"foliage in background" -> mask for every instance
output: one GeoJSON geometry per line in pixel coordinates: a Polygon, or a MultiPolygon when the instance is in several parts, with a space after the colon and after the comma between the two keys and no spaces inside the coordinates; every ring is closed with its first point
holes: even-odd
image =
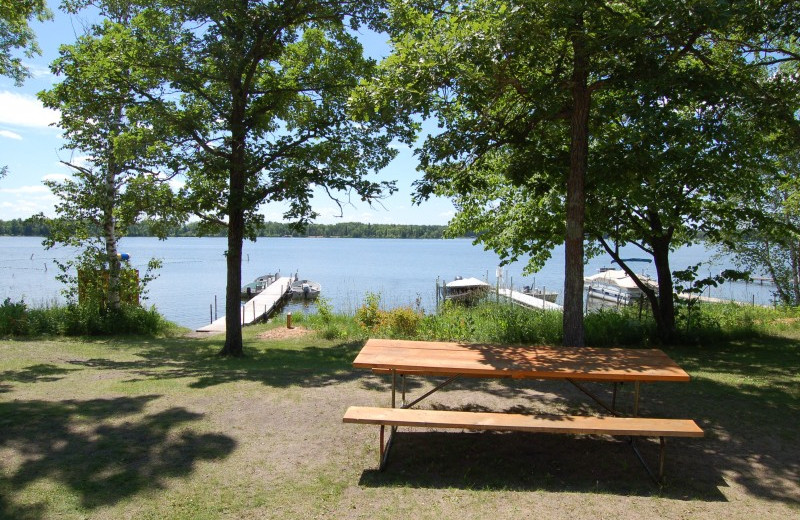
{"type": "Polygon", "coordinates": [[[356,312],[354,318],[356,322],[366,335],[373,335],[412,339],[418,335],[420,325],[425,318],[419,306],[415,309],[410,307],[399,307],[388,310],[383,310],[380,305],[380,294],[367,292],[364,303],[356,312]]]}
{"type": "Polygon", "coordinates": [[[771,187],[758,202],[780,225],[766,226],[757,221],[745,220],[738,222],[738,229],[722,240],[725,252],[735,255],[738,263],[752,272],[767,275],[774,281],[778,300],[783,304],[796,306],[800,305],[800,149],[796,148],[775,159],[782,176],[782,182],[771,187]]]}
{"type": "MultiPolygon", "coordinates": [[[[368,293],[354,316],[334,315],[329,309],[308,318],[310,326],[319,331],[327,338],[362,340],[369,337],[438,341],[488,342],[502,344],[537,344],[560,345],[563,338],[563,324],[560,312],[528,309],[519,306],[485,300],[474,306],[466,306],[448,301],[443,303],[435,314],[424,315],[417,309],[403,307],[384,311],[380,306],[380,294],[368,293]]],[[[677,310],[677,330],[671,344],[679,344],[703,346],[728,341],[760,337],[800,319],[800,308],[751,306],[731,303],[721,304],[696,302],[692,305],[678,305],[677,310]]],[[[587,345],[601,347],[624,346],[649,346],[662,344],[655,319],[647,313],[642,314],[636,306],[592,311],[585,316],[587,345]]]]}
{"type": "Polygon", "coordinates": [[[332,310],[332,306],[326,298],[319,297],[316,304],[317,312],[306,317],[301,317],[301,321],[307,321],[312,328],[322,337],[329,340],[348,338],[361,338],[363,334],[356,322],[352,317],[340,314],[334,314],[332,310]]]}
{"type": "MultiPolygon", "coordinates": [[[[298,230],[289,223],[269,221],[257,226],[256,233],[257,237],[306,237],[361,238],[412,239],[443,239],[446,226],[434,225],[378,224],[354,222],[345,222],[333,224],[309,224],[302,230],[298,230]]],[[[53,221],[32,217],[25,219],[0,220],[0,236],[48,236],[53,221]]],[[[165,235],[171,237],[225,236],[225,228],[220,228],[215,231],[207,227],[201,230],[198,221],[167,227],[165,235]]],[[[144,221],[128,225],[123,234],[127,236],[146,237],[160,236],[160,228],[164,227],[164,222],[157,222],[146,218],[144,221]]],[[[474,237],[474,233],[466,233],[464,237],[474,237]]]]}
{"type": "Polygon", "coordinates": [[[15,80],[16,85],[20,85],[26,77],[30,77],[30,71],[24,66],[21,57],[12,55],[13,50],[21,50],[26,59],[41,53],[34,33],[29,24],[33,20],[41,22],[52,18],[52,13],[48,8],[46,0],[4,0],[0,6],[0,76],[8,76],[15,80]]]}
{"type": "Polygon", "coordinates": [[[167,321],[153,308],[148,310],[136,305],[122,304],[119,309],[108,309],[94,303],[82,304],[54,305],[38,308],[31,308],[24,301],[14,302],[7,298],[0,307],[0,336],[27,337],[45,335],[78,336],[150,335],[163,335],[175,329],[175,325],[167,321]]]}

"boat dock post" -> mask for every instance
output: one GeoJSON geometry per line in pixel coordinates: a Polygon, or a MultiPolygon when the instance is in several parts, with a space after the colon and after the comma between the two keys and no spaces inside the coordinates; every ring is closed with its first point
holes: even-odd
{"type": "MultiPolygon", "coordinates": [[[[244,304],[241,310],[241,318],[243,326],[253,323],[263,318],[268,318],[291,294],[292,277],[282,277],[277,279],[260,293],[244,304]]],[[[225,316],[217,319],[210,324],[197,329],[197,332],[224,332],[226,329],[225,321],[225,316]]]]}

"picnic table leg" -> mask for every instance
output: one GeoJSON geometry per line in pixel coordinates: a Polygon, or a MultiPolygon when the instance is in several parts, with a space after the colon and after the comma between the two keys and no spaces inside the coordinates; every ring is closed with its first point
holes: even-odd
{"type": "Polygon", "coordinates": [[[611,409],[612,412],[616,412],[616,403],[618,387],[619,382],[614,382],[613,385],[611,409]]]}
{"type": "Polygon", "coordinates": [[[660,445],[659,456],[658,474],[656,475],[647,463],[639,450],[634,437],[629,437],[629,443],[640,462],[651,478],[657,485],[663,485],[664,481],[665,450],[666,444],[666,438],[660,435],[659,440],[660,445]]]}
{"type": "MultiPolygon", "coordinates": [[[[388,455],[392,444],[397,427],[392,425],[389,430],[388,439],[384,440],[386,436],[385,432],[386,426],[381,424],[380,431],[379,470],[384,471],[388,459],[388,455]]],[[[391,401],[391,407],[395,409],[396,405],[397,370],[393,369],[392,368],[391,401]]],[[[403,402],[405,399],[405,382],[404,377],[402,374],[403,380],[403,402]]]]}
{"type": "Polygon", "coordinates": [[[392,369],[392,377],[391,400],[391,407],[394,408],[396,407],[396,381],[397,373],[395,369],[392,369]]]}
{"type": "Polygon", "coordinates": [[[385,442],[385,432],[386,426],[381,424],[380,429],[380,436],[379,440],[380,444],[379,457],[379,471],[383,471],[387,463],[389,452],[394,439],[394,433],[397,427],[390,427],[388,437],[388,438],[385,442]]]}

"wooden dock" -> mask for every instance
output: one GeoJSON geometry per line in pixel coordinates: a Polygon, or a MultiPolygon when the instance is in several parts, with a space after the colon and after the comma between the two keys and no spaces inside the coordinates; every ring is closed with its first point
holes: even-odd
{"type": "Polygon", "coordinates": [[[562,310],[562,306],[539,298],[516,291],[509,289],[501,288],[498,290],[500,295],[506,297],[516,304],[529,308],[547,310],[562,310]]]}
{"type": "MultiPolygon", "coordinates": [[[[242,324],[245,325],[251,324],[259,319],[267,317],[275,311],[285,299],[289,297],[292,277],[281,277],[267,287],[260,293],[244,304],[242,308],[242,324]]],[[[210,324],[197,329],[197,332],[206,332],[210,333],[219,332],[225,332],[226,328],[226,318],[224,316],[214,321],[210,324]]]]}

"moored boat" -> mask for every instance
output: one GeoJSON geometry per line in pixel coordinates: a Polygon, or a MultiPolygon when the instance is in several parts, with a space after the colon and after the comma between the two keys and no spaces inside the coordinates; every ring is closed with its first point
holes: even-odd
{"type": "Polygon", "coordinates": [[[467,278],[457,277],[454,281],[450,282],[445,285],[445,299],[470,303],[472,303],[484,297],[488,294],[490,287],[488,283],[473,277],[467,278]]]}
{"type": "Polygon", "coordinates": [[[313,281],[302,279],[304,280],[296,280],[292,283],[290,288],[293,298],[312,299],[318,297],[321,291],[321,284],[313,281]]]}
{"type": "MultiPolygon", "coordinates": [[[[584,278],[588,293],[590,297],[605,301],[622,305],[627,305],[635,302],[644,297],[643,291],[639,288],[631,277],[623,270],[603,269],[597,274],[584,278]]],[[[654,281],[644,274],[637,275],[641,281],[649,285],[654,285],[654,281]]]]}
{"type": "Polygon", "coordinates": [[[241,290],[241,298],[244,300],[248,300],[262,292],[267,287],[275,281],[279,276],[279,272],[274,274],[270,274],[259,276],[253,281],[243,286],[241,290]]]}

